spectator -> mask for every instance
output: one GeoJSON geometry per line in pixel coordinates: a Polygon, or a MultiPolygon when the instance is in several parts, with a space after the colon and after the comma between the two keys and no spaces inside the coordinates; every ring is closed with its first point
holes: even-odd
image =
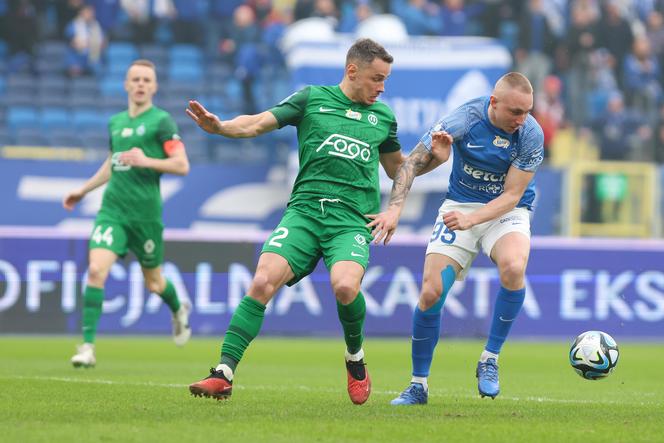
{"type": "Polygon", "coordinates": [[[350,33],[354,32],[359,24],[374,14],[371,4],[368,0],[355,0],[357,1],[346,2],[342,10],[340,23],[337,32],[350,33]]]}
{"type": "Polygon", "coordinates": [[[551,71],[556,41],[550,26],[548,18],[545,13],[543,0],[530,0],[527,7],[523,12],[519,21],[519,32],[517,46],[515,53],[516,69],[530,79],[536,91],[541,90],[543,80],[551,71]]]}
{"type": "Polygon", "coordinates": [[[173,31],[175,40],[179,43],[189,43],[198,45],[202,45],[202,36],[199,31],[203,21],[203,0],[173,0],[176,13],[173,25],[173,31]]]}
{"type": "Polygon", "coordinates": [[[662,88],[659,82],[660,74],[660,66],[658,60],[651,52],[649,40],[644,36],[635,38],[632,53],[626,56],[624,64],[624,83],[625,89],[631,99],[630,104],[639,110],[651,124],[655,124],[657,119],[657,108],[662,96],[662,88]]]}
{"type": "Polygon", "coordinates": [[[441,26],[438,17],[439,10],[437,6],[430,3],[426,0],[409,0],[407,5],[401,11],[400,15],[405,25],[409,35],[439,35],[441,26]]]}
{"type": "Polygon", "coordinates": [[[6,37],[9,51],[9,71],[18,72],[27,69],[34,69],[33,65],[35,52],[35,46],[38,41],[39,31],[39,23],[35,6],[32,0],[10,0],[7,21],[6,37]]]}
{"type": "Polygon", "coordinates": [[[653,157],[655,161],[659,164],[664,164],[664,105],[660,106],[658,120],[656,128],[654,147],[654,153],[653,157]]]}
{"type": "Polygon", "coordinates": [[[155,35],[158,25],[165,20],[173,19],[177,13],[171,0],[121,0],[121,6],[129,18],[132,37],[133,41],[137,44],[150,43],[155,41],[155,35]]]}
{"type": "Polygon", "coordinates": [[[94,7],[95,17],[99,23],[105,35],[109,38],[111,38],[119,23],[119,17],[121,9],[120,4],[120,0],[87,0],[86,3],[94,7]]]}
{"type": "Polygon", "coordinates": [[[592,89],[591,64],[591,54],[597,47],[597,37],[596,33],[597,15],[595,10],[590,4],[580,2],[574,4],[572,11],[572,22],[567,37],[566,45],[568,50],[569,64],[568,81],[569,85],[567,103],[571,122],[578,128],[586,124],[588,115],[587,92],[592,89]]]}
{"type": "Polygon", "coordinates": [[[623,85],[623,65],[625,56],[629,53],[632,47],[634,38],[629,22],[625,18],[619,0],[608,0],[605,4],[603,14],[598,27],[598,46],[606,48],[612,56],[611,64],[614,75],[621,88],[623,85]]]}
{"type": "MultiPolygon", "coordinates": [[[[662,12],[658,11],[654,11],[648,16],[646,36],[650,42],[650,46],[653,52],[653,54],[658,60],[660,67],[664,64],[664,16],[662,12]]],[[[660,68],[660,79],[659,77],[660,84],[664,84],[664,73],[660,68]]]]}
{"type": "Polygon", "coordinates": [[[99,23],[95,17],[95,9],[91,6],[84,6],[79,12],[76,18],[68,25],[65,33],[70,43],[70,47],[67,56],[67,72],[72,77],[97,73],[100,69],[102,50],[105,44],[103,31],[99,23]]]}
{"type": "Polygon", "coordinates": [[[441,22],[441,29],[440,34],[446,36],[462,36],[470,34],[473,29],[473,20],[475,16],[479,16],[482,12],[483,8],[481,4],[477,4],[466,5],[464,0],[442,0],[439,14],[441,22]]]}
{"type": "Polygon", "coordinates": [[[653,160],[645,158],[648,153],[646,147],[652,146],[652,130],[644,121],[641,115],[625,108],[622,94],[615,92],[610,95],[605,114],[599,117],[593,124],[593,128],[600,150],[600,159],[624,161],[629,160],[653,160]]]}
{"type": "Polygon", "coordinates": [[[565,112],[564,105],[562,101],[562,81],[557,77],[549,74],[542,83],[542,87],[535,97],[534,110],[533,114],[536,119],[542,128],[544,136],[544,151],[545,157],[549,158],[551,144],[558,130],[565,125],[565,112]]]}
{"type": "Polygon", "coordinates": [[[85,4],[85,0],[66,0],[64,1],[57,1],[55,2],[57,20],[58,36],[63,39],[66,39],[65,32],[67,27],[76,17],[81,9],[85,4]]]}
{"type": "Polygon", "coordinates": [[[256,110],[253,88],[254,79],[259,73],[261,66],[260,48],[261,36],[260,28],[258,27],[253,9],[246,5],[241,5],[234,11],[234,20],[231,29],[230,38],[221,41],[219,48],[222,56],[234,62],[236,78],[241,81],[244,95],[244,114],[254,114],[256,110]]]}
{"type": "Polygon", "coordinates": [[[233,19],[233,14],[236,8],[243,4],[245,0],[210,0],[208,19],[206,23],[206,47],[209,54],[218,53],[219,42],[224,40],[230,38],[230,31],[232,27],[233,19]]]}

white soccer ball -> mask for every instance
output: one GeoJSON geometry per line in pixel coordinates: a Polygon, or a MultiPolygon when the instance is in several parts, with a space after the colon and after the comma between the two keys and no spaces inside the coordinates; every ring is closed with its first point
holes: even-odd
{"type": "Polygon", "coordinates": [[[618,346],[614,339],[607,333],[600,331],[588,331],[579,335],[572,344],[569,354],[570,364],[577,373],[584,378],[590,380],[596,380],[604,378],[611,374],[617,365],[619,354],[618,346]]]}

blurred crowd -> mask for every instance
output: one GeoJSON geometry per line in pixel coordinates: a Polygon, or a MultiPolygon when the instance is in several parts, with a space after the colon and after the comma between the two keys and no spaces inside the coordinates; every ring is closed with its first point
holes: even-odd
{"type": "Polygon", "coordinates": [[[514,69],[528,75],[536,89],[535,115],[544,128],[547,153],[554,149],[557,134],[562,129],[574,132],[574,138],[594,145],[600,159],[654,161],[664,164],[664,104],[662,88],[664,81],[664,0],[0,0],[0,35],[7,47],[3,68],[8,74],[25,72],[39,75],[35,57],[42,42],[58,40],[68,45],[63,72],[69,77],[102,76],[108,73],[107,49],[112,42],[168,47],[176,43],[192,45],[200,49],[206,66],[225,66],[241,86],[242,112],[257,112],[264,104],[256,101],[255,79],[285,69],[278,42],[289,24],[308,17],[324,17],[333,22],[337,32],[353,33],[360,23],[373,15],[389,13],[399,17],[410,35],[461,36],[486,36],[500,39],[513,55],[514,69]]]}

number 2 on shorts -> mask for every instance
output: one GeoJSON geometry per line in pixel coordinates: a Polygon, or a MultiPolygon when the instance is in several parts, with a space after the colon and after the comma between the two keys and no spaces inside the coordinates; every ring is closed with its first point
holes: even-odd
{"type": "Polygon", "coordinates": [[[287,237],[289,232],[287,228],[283,227],[280,227],[274,231],[274,235],[270,240],[268,244],[271,246],[280,247],[284,246],[281,244],[283,243],[276,241],[287,237]]]}

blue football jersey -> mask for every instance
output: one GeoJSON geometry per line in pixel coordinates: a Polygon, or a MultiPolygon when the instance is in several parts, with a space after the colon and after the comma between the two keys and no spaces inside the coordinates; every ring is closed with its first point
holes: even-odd
{"type": "MultiPolygon", "coordinates": [[[[438,121],[421,139],[425,147],[431,151],[431,132],[443,130],[449,133],[453,138],[453,162],[447,198],[459,202],[474,202],[487,203],[502,194],[508,169],[512,166],[524,171],[534,172],[543,160],[543,130],[531,114],[518,130],[510,134],[496,127],[490,122],[488,114],[489,97],[480,97],[466,103],[438,121]]],[[[517,206],[531,210],[535,197],[534,181],[532,179],[517,206]]]]}

